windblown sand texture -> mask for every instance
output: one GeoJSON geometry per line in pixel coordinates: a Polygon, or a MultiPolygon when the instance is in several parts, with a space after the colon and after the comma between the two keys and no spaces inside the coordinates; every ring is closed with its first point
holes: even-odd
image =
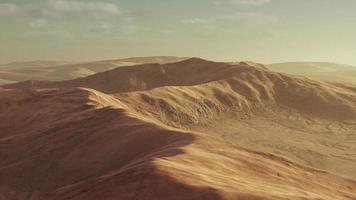
{"type": "Polygon", "coordinates": [[[263,65],[250,62],[232,63],[215,62],[192,58],[180,62],[164,64],[146,64],[123,67],[77,79],[57,82],[45,81],[29,81],[5,85],[0,88],[0,200],[40,200],[44,199],[69,200],[134,200],[288,200],[356,200],[356,87],[350,85],[317,81],[309,78],[293,76],[270,71],[263,65]]]}

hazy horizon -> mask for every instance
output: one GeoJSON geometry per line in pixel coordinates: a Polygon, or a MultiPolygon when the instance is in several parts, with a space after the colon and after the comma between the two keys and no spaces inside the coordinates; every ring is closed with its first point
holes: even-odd
{"type": "Polygon", "coordinates": [[[96,62],[114,60],[126,59],[130,58],[161,57],[170,57],[185,58],[187,59],[197,57],[195,58],[200,58],[206,60],[221,62],[235,62],[250,61],[266,65],[278,64],[297,63],[327,63],[339,65],[348,65],[356,68],[356,63],[355,65],[347,63],[343,63],[330,61],[314,60],[316,61],[306,60],[292,60],[275,62],[267,63],[258,62],[255,60],[232,59],[211,59],[202,57],[194,56],[195,57],[189,56],[184,56],[164,55],[149,55],[145,56],[138,56],[122,57],[118,57],[104,58],[100,59],[100,58],[92,60],[72,60],[68,59],[58,60],[50,59],[46,60],[46,59],[24,60],[16,60],[3,63],[0,63],[0,65],[5,65],[15,63],[19,63],[34,62],[38,61],[39,62],[43,61],[43,62],[47,61],[52,62],[50,61],[57,62],[62,62],[77,63],[96,62]]]}
{"type": "Polygon", "coordinates": [[[241,60],[250,60],[266,64],[271,63],[302,61],[329,62],[356,65],[356,42],[353,38],[356,32],[355,14],[356,1],[348,0],[341,1],[327,0],[302,0],[298,1],[280,0],[204,0],[190,1],[184,0],[179,2],[159,0],[148,1],[108,0],[30,0],[26,1],[16,0],[0,0],[0,22],[2,29],[0,36],[0,63],[39,60],[90,61],[141,56],[168,55],[184,57],[201,57],[205,59],[226,61],[241,60]]]}
{"type": "Polygon", "coordinates": [[[356,200],[356,0],[101,0],[0,0],[0,200],[138,200],[272,200],[292,199],[317,200],[356,200]]]}

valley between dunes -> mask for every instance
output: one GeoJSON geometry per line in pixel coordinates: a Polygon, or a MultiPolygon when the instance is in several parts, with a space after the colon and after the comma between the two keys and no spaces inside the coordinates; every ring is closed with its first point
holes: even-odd
{"type": "Polygon", "coordinates": [[[356,199],[356,87],[339,83],[329,83],[270,71],[263,65],[250,62],[230,63],[214,62],[196,58],[191,58],[180,62],[161,64],[146,64],[123,67],[68,81],[27,81],[0,86],[0,200],[39,200],[43,199],[70,200],[118,199],[157,200],[288,200],[352,200],[356,199]]]}

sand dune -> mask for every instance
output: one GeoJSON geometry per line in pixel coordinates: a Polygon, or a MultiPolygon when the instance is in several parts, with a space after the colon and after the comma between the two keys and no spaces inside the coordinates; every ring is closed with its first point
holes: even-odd
{"type": "Polygon", "coordinates": [[[322,82],[302,77],[294,77],[270,71],[264,66],[250,62],[234,63],[211,62],[197,58],[192,58],[181,62],[166,64],[149,64],[119,68],[75,80],[58,82],[40,81],[30,81],[6,85],[0,89],[0,166],[0,199],[179,199],[222,199],[227,200],[244,199],[356,199],[356,87],[322,82]]]}

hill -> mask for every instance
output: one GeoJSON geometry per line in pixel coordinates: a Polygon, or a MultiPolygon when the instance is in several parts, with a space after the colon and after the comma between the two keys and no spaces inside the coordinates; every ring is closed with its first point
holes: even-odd
{"type": "Polygon", "coordinates": [[[55,81],[64,80],[68,80],[80,77],[83,77],[97,73],[113,69],[122,66],[134,65],[146,63],[163,63],[176,62],[184,59],[184,58],[164,56],[158,56],[156,57],[138,57],[121,59],[111,60],[98,61],[94,62],[79,62],[75,63],[55,61],[40,61],[20,62],[16,62],[3,65],[0,65],[0,79],[6,80],[2,82],[6,83],[30,80],[50,80],[55,81]]]}
{"type": "Polygon", "coordinates": [[[323,62],[290,62],[286,63],[278,63],[267,65],[271,70],[283,73],[307,76],[316,79],[327,81],[336,82],[349,83],[356,84],[356,67],[348,65],[344,65],[340,64],[323,62]]]}
{"type": "Polygon", "coordinates": [[[356,135],[356,87],[347,85],[321,82],[302,77],[296,77],[270,71],[261,65],[246,62],[238,63],[215,62],[193,58],[175,63],[163,64],[148,64],[118,68],[86,77],[68,81],[29,81],[2,86],[0,92],[0,148],[0,199],[180,199],[248,200],[253,199],[356,199],[356,135]]]}

